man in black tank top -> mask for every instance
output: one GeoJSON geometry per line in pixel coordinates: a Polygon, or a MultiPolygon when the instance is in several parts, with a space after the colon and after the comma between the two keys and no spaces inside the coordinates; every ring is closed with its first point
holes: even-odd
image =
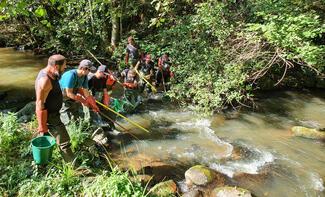
{"type": "Polygon", "coordinates": [[[55,138],[58,145],[61,153],[63,157],[66,162],[70,162],[74,160],[74,155],[71,150],[70,138],[66,129],[64,125],[61,121],[59,112],[62,106],[63,98],[61,89],[59,83],[59,78],[62,73],[66,67],[66,60],[64,56],[58,54],[49,57],[47,66],[40,71],[35,82],[36,100],[36,113],[38,124],[38,131],[40,135],[49,134],[55,138]]]}

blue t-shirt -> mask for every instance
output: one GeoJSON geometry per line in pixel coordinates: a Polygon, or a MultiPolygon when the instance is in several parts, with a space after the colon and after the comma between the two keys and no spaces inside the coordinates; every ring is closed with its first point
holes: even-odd
{"type": "Polygon", "coordinates": [[[69,88],[75,89],[78,88],[83,88],[88,89],[88,81],[87,76],[78,77],[77,73],[77,69],[73,69],[68,71],[63,74],[59,82],[62,90],[69,88]]]}

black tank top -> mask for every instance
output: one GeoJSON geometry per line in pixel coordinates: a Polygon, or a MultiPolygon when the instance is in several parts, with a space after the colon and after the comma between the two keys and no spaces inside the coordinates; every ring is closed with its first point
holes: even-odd
{"type": "Polygon", "coordinates": [[[59,80],[57,79],[53,79],[47,75],[47,74],[43,68],[39,73],[36,80],[35,84],[35,88],[39,79],[46,76],[50,79],[52,86],[52,88],[49,93],[44,103],[45,109],[47,109],[49,113],[59,112],[62,106],[63,98],[62,92],[59,84],[59,80]]]}

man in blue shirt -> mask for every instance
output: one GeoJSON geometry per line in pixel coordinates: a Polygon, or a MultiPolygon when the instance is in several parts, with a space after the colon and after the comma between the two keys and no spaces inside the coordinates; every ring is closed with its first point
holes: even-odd
{"type": "Polygon", "coordinates": [[[93,65],[91,61],[85,59],[80,62],[78,68],[65,72],[62,76],[60,80],[60,85],[63,95],[63,103],[62,107],[60,111],[60,116],[62,121],[65,125],[69,124],[72,119],[76,119],[79,115],[78,115],[80,104],[82,104],[92,109],[94,111],[98,113],[99,109],[93,96],[89,93],[88,88],[88,81],[87,76],[91,70],[95,70],[96,69],[93,65]]]}

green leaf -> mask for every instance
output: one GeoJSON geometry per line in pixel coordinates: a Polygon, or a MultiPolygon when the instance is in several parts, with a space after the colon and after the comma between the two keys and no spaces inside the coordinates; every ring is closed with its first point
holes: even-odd
{"type": "Polygon", "coordinates": [[[7,2],[6,0],[2,0],[0,3],[0,9],[3,9],[5,6],[6,8],[7,2]]]}
{"type": "Polygon", "coordinates": [[[42,7],[41,6],[37,8],[34,13],[35,13],[37,17],[43,17],[47,15],[47,14],[46,10],[42,7]]]}

